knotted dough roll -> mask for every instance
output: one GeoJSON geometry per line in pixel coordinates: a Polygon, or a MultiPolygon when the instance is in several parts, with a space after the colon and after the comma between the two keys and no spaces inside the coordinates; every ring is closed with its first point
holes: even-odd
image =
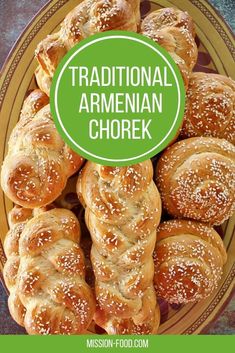
{"type": "Polygon", "coordinates": [[[16,206],[8,213],[8,220],[10,229],[6,236],[4,243],[4,250],[7,257],[7,261],[5,265],[3,273],[6,286],[10,292],[8,299],[8,305],[10,313],[13,318],[19,325],[24,326],[25,308],[21,302],[17,288],[17,278],[20,260],[19,253],[19,242],[20,236],[26,224],[33,216],[33,210],[20,207],[21,206],[16,206]]]}
{"type": "Polygon", "coordinates": [[[12,201],[27,208],[33,208],[42,206],[51,203],[59,196],[66,185],[67,179],[81,167],[84,159],[74,152],[65,144],[57,130],[51,115],[49,102],[46,94],[39,90],[34,90],[25,100],[23,106],[20,119],[11,134],[8,144],[8,153],[5,158],[2,166],[1,177],[1,185],[3,190],[12,201]]]}
{"type": "Polygon", "coordinates": [[[52,81],[52,76],[51,78],[48,74],[47,76],[44,71],[40,65],[36,68],[35,73],[35,75],[37,84],[41,91],[43,91],[48,97],[50,94],[50,89],[52,81]]]}
{"type": "Polygon", "coordinates": [[[152,164],[150,160],[128,167],[106,167],[91,162],[87,162],[78,180],[77,188],[79,197],[86,208],[85,213],[86,223],[91,235],[93,243],[91,253],[91,259],[96,280],[95,289],[99,308],[96,313],[95,318],[96,323],[101,326],[110,334],[133,334],[137,333],[147,334],[156,333],[159,323],[159,309],[157,304],[153,286],[153,279],[154,269],[152,255],[156,240],[156,228],[159,223],[161,214],[161,203],[158,191],[153,181],[153,171],[152,164]]]}
{"type": "Polygon", "coordinates": [[[172,220],[161,223],[158,228],[157,235],[157,241],[154,255],[155,269],[154,283],[158,295],[166,300],[170,303],[185,304],[189,302],[195,302],[205,298],[211,294],[218,285],[227,256],[223,243],[219,235],[213,228],[198,222],[186,220],[172,220]]]}
{"type": "Polygon", "coordinates": [[[170,8],[164,8],[152,12],[146,16],[141,25],[140,33],[148,37],[156,42],[168,51],[180,69],[186,89],[188,85],[189,76],[195,65],[197,60],[197,47],[194,39],[195,35],[195,31],[193,21],[189,14],[178,9],[170,8]]]}
{"type": "Polygon", "coordinates": [[[187,92],[187,96],[186,107],[183,126],[181,133],[182,137],[205,136],[224,138],[234,144],[235,142],[235,82],[230,78],[216,74],[209,74],[202,72],[194,72],[190,77],[189,86],[187,92]]]}
{"type": "Polygon", "coordinates": [[[96,33],[112,30],[123,30],[136,32],[140,19],[139,0],[84,0],[79,4],[67,15],[62,23],[60,31],[56,33],[49,35],[38,44],[35,54],[37,60],[42,70],[38,69],[36,71],[36,77],[39,87],[49,95],[50,84],[56,68],[63,57],[72,47],[83,39],[88,37],[96,33]]]}
{"type": "Polygon", "coordinates": [[[166,149],[159,160],[157,167],[157,183],[161,196],[164,207],[171,216],[189,218],[212,224],[221,224],[232,215],[235,209],[235,147],[230,143],[223,139],[212,138],[208,137],[196,137],[183,140],[178,142],[166,149]]]}
{"type": "Polygon", "coordinates": [[[77,334],[84,333],[92,320],[95,310],[95,301],[92,291],[85,281],[85,270],[83,253],[79,245],[80,237],[80,227],[77,219],[72,212],[64,209],[41,210],[36,212],[16,206],[10,213],[10,229],[6,237],[4,245],[7,260],[4,270],[4,279],[10,294],[8,303],[10,312],[15,321],[26,328],[28,334],[77,334]]]}

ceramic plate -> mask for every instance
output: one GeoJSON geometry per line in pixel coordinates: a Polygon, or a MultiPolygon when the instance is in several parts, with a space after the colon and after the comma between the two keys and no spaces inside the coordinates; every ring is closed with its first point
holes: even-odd
{"type": "MultiPolygon", "coordinates": [[[[0,165],[7,151],[7,143],[10,134],[18,119],[24,98],[28,91],[36,86],[33,76],[36,65],[34,58],[34,51],[38,43],[47,35],[56,30],[66,14],[78,4],[80,0],[53,0],[39,11],[22,35],[12,50],[3,69],[0,81],[0,104],[1,108],[0,125],[0,165]]],[[[194,20],[196,27],[199,52],[198,62],[195,71],[216,72],[235,78],[234,63],[235,56],[234,41],[232,33],[217,12],[204,0],[183,0],[179,1],[155,0],[153,1],[142,1],[141,6],[141,12],[143,17],[153,10],[163,7],[170,7],[175,6],[190,13],[194,20]]],[[[183,306],[169,305],[165,302],[160,302],[162,318],[159,334],[196,334],[206,331],[207,327],[221,311],[231,296],[234,284],[235,270],[235,251],[234,220],[230,219],[219,230],[228,253],[228,260],[224,270],[224,274],[218,289],[207,299],[197,304],[191,304],[183,306]]],[[[5,235],[8,229],[7,214],[12,207],[12,203],[3,194],[0,189],[0,274],[2,278],[2,268],[5,261],[5,257],[2,247],[5,235]]],[[[75,208],[73,194],[73,183],[71,182],[59,202],[75,208]]],[[[100,333],[97,327],[92,326],[91,330],[100,333]]]]}

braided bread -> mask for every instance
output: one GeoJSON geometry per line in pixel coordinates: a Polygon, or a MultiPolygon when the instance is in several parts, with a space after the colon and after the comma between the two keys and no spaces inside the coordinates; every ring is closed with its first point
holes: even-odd
{"type": "Polygon", "coordinates": [[[170,303],[183,303],[194,302],[205,298],[211,294],[217,286],[222,274],[222,270],[227,258],[226,252],[222,241],[218,233],[212,228],[202,223],[184,220],[172,220],[161,223],[157,232],[157,241],[154,255],[155,269],[154,283],[159,296],[165,299],[170,303]]]}
{"type": "Polygon", "coordinates": [[[176,65],[177,65],[183,79],[185,89],[187,92],[189,82],[190,72],[190,71],[184,60],[178,56],[175,52],[169,52],[169,53],[174,61],[175,61],[176,65]]]}
{"type": "Polygon", "coordinates": [[[195,65],[197,60],[197,47],[194,39],[195,31],[193,21],[187,12],[183,12],[177,9],[171,8],[163,8],[155,11],[146,16],[142,23],[140,32],[156,42],[168,51],[175,61],[181,72],[186,88],[187,88],[190,73],[195,65]]]}
{"type": "Polygon", "coordinates": [[[3,275],[4,273],[4,277],[5,283],[10,292],[10,295],[8,299],[8,305],[10,313],[13,318],[19,325],[24,326],[25,307],[23,305],[19,297],[19,294],[17,288],[17,278],[20,260],[19,253],[19,240],[22,232],[25,226],[29,219],[33,218],[33,210],[19,207],[21,206],[15,206],[10,212],[8,216],[8,220],[10,229],[6,236],[4,243],[4,247],[5,253],[8,259],[5,265],[3,275]]]}
{"type": "Polygon", "coordinates": [[[36,48],[35,55],[38,62],[43,71],[39,72],[38,68],[36,72],[36,77],[39,87],[48,94],[48,85],[50,85],[50,80],[53,76],[56,68],[63,57],[72,47],[83,39],[88,37],[98,32],[102,32],[112,30],[126,30],[136,32],[140,19],[139,0],[84,0],[67,15],[62,23],[60,31],[46,37],[36,48]]]}
{"type": "Polygon", "coordinates": [[[158,303],[156,303],[156,296],[151,285],[145,292],[143,299],[143,304],[142,304],[144,312],[146,313],[142,320],[142,323],[135,324],[133,318],[129,318],[125,319],[119,318],[112,314],[109,314],[103,310],[97,308],[94,318],[96,324],[105,329],[108,334],[125,335],[132,334],[137,335],[156,334],[159,326],[161,317],[160,310],[158,303]]]}
{"type": "Polygon", "coordinates": [[[159,193],[152,179],[153,175],[152,162],[150,160],[128,167],[108,167],[95,164],[91,162],[87,162],[78,180],[78,194],[82,202],[86,207],[85,215],[87,227],[90,231],[93,243],[91,253],[91,258],[96,280],[96,295],[99,307],[95,316],[95,321],[110,334],[117,333],[155,333],[159,324],[159,312],[152,282],[154,272],[152,254],[156,239],[156,228],[159,222],[161,214],[161,205],[159,193]]]}
{"type": "Polygon", "coordinates": [[[19,121],[13,130],[8,143],[9,148],[8,153],[3,163],[1,175],[1,186],[8,197],[14,202],[22,206],[29,208],[39,207],[50,203],[56,199],[60,194],[65,186],[68,178],[79,169],[83,161],[81,157],[72,151],[63,141],[55,127],[50,111],[50,107],[48,103],[48,98],[44,93],[39,90],[34,90],[25,100],[19,121]]]}
{"type": "Polygon", "coordinates": [[[32,211],[16,208],[10,213],[14,215],[14,222],[10,223],[11,228],[5,239],[5,250],[7,257],[7,262],[4,269],[4,279],[10,292],[9,303],[9,308],[13,317],[19,324],[24,325],[29,334],[78,334],[84,332],[91,322],[95,309],[95,303],[91,289],[85,282],[85,271],[83,254],[79,245],[80,235],[80,229],[78,221],[71,211],[63,209],[54,209],[47,211],[42,211],[32,218],[32,211]],[[19,218],[15,216],[16,211],[22,214],[19,218]]]}
{"type": "Polygon", "coordinates": [[[201,72],[191,74],[187,95],[187,102],[183,127],[181,134],[183,137],[204,136],[212,136],[226,139],[235,144],[235,82],[231,79],[222,75],[212,74],[208,74],[201,72]]]}
{"type": "Polygon", "coordinates": [[[48,74],[47,76],[41,66],[38,66],[35,71],[35,75],[37,84],[40,90],[44,92],[48,97],[50,94],[50,89],[52,81],[52,76],[51,78],[48,74]]]}
{"type": "Polygon", "coordinates": [[[10,295],[8,299],[8,304],[11,315],[14,319],[19,325],[24,326],[25,307],[23,305],[19,297],[19,294],[17,288],[17,278],[20,261],[19,250],[19,241],[22,232],[25,226],[30,219],[36,214],[50,209],[50,206],[44,207],[40,209],[27,209],[17,205],[8,213],[8,221],[10,228],[5,238],[4,244],[4,248],[6,255],[8,259],[5,265],[4,270],[4,279],[7,287],[10,291],[10,295]]]}
{"type": "Polygon", "coordinates": [[[206,137],[196,137],[180,141],[169,147],[163,154],[159,160],[157,167],[157,184],[161,194],[163,205],[170,215],[177,217],[184,217],[214,224],[221,224],[233,214],[235,207],[235,196],[234,192],[235,184],[235,147],[225,140],[221,139],[206,137]]]}

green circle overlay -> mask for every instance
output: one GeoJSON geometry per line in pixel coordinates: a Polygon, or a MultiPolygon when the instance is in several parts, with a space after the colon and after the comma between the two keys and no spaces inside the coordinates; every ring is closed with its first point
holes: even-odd
{"type": "Polygon", "coordinates": [[[51,110],[56,126],[64,141],[76,152],[87,159],[103,165],[118,166],[132,165],[152,157],[163,150],[174,138],[181,126],[184,112],[185,92],[183,80],[177,65],[167,51],[150,39],[142,35],[125,31],[110,31],[94,35],[80,42],[67,53],[60,63],[53,78],[50,94],[50,100],[51,110]],[[90,80],[83,79],[79,86],[78,66],[87,68],[88,72],[87,78],[91,77],[92,70],[95,66],[100,74],[102,66],[113,68],[121,66],[133,71],[133,78],[135,86],[126,84],[125,74],[120,84],[120,75],[116,74],[116,81],[106,86],[101,86],[94,82],[90,86],[90,80]],[[96,104],[91,110],[91,95],[102,96],[108,101],[111,95],[115,96],[117,93],[121,93],[121,102],[126,101],[122,98],[126,95],[138,97],[140,104],[136,104],[140,112],[128,105],[128,112],[120,112],[126,109],[122,103],[119,110],[99,112],[96,104]],[[159,77],[155,74],[155,83],[147,85],[145,79],[142,85],[138,84],[137,70],[132,67],[144,67],[154,73],[158,66],[159,77]],[[103,131],[103,138],[100,138],[100,127],[102,123],[103,128],[111,124],[113,134],[107,138],[105,128],[103,131]],[[124,127],[131,127],[129,131],[122,132],[121,125],[125,119],[124,127]],[[84,109],[85,105],[80,103],[83,96],[82,103],[86,101],[88,109],[84,109]],[[98,122],[90,125],[91,120],[98,122]],[[72,86],[72,70],[74,77],[72,86]],[[145,96],[144,108],[142,104],[145,96]]]}

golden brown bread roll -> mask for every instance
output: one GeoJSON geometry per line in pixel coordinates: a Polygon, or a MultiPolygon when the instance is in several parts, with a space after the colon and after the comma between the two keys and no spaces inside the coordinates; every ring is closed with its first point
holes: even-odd
{"type": "Polygon", "coordinates": [[[91,258],[96,280],[96,295],[99,307],[95,316],[96,323],[104,328],[109,334],[140,333],[145,334],[156,333],[159,323],[159,311],[152,283],[154,271],[152,255],[156,239],[156,228],[159,222],[161,214],[161,205],[159,193],[153,181],[153,171],[152,164],[150,160],[128,167],[106,167],[91,162],[87,162],[78,180],[78,195],[86,206],[85,215],[87,227],[90,231],[93,243],[91,253],[91,258]]]}
{"type": "Polygon", "coordinates": [[[35,75],[37,84],[40,90],[44,92],[48,97],[50,94],[50,89],[52,81],[52,77],[51,77],[45,73],[41,66],[38,66],[36,70],[35,71],[35,75]]]}
{"type": "Polygon", "coordinates": [[[168,8],[166,7],[152,12],[147,16],[145,18],[142,23],[142,29],[147,30],[145,31],[158,30],[172,28],[186,29],[194,38],[195,36],[195,29],[192,17],[185,11],[182,11],[176,8],[168,8]]]}
{"type": "Polygon", "coordinates": [[[217,286],[222,274],[222,270],[227,258],[226,251],[219,235],[213,228],[199,222],[184,220],[172,220],[161,223],[157,232],[157,241],[154,255],[155,269],[154,283],[159,296],[165,299],[170,303],[182,303],[195,302],[205,298],[210,295],[217,286]]]}
{"type": "Polygon", "coordinates": [[[183,79],[185,89],[187,90],[189,81],[190,73],[190,71],[184,60],[177,55],[177,54],[173,52],[169,52],[169,53],[177,65],[180,71],[181,75],[183,79]]]}
{"type": "Polygon", "coordinates": [[[47,95],[39,90],[34,90],[25,100],[19,121],[13,130],[10,137],[8,145],[8,153],[3,163],[1,174],[1,184],[2,188],[8,197],[14,202],[22,206],[29,208],[39,207],[50,203],[56,199],[61,193],[65,186],[68,178],[78,170],[82,166],[83,159],[69,148],[63,141],[58,132],[53,121],[50,111],[50,107],[47,95]]]}
{"type": "Polygon", "coordinates": [[[4,279],[10,292],[9,301],[9,309],[13,318],[21,325],[25,327],[29,334],[78,334],[84,332],[91,322],[95,309],[95,302],[92,291],[85,281],[85,270],[83,253],[79,245],[80,237],[80,229],[78,221],[72,212],[64,209],[55,209],[39,212],[33,217],[33,211],[16,207],[10,212],[10,230],[6,237],[4,247],[7,259],[4,269],[4,279]]]}
{"type": "Polygon", "coordinates": [[[22,232],[25,226],[29,219],[33,218],[33,210],[19,207],[21,206],[15,206],[10,212],[8,216],[8,220],[10,229],[6,236],[4,243],[4,247],[5,253],[8,259],[5,265],[3,274],[6,286],[10,290],[10,295],[8,299],[8,305],[10,313],[13,318],[19,325],[24,326],[25,307],[23,305],[19,297],[19,294],[17,288],[17,278],[20,260],[19,253],[19,240],[22,232]]]}
{"type": "Polygon", "coordinates": [[[67,15],[62,23],[60,31],[46,37],[37,47],[35,55],[42,70],[40,73],[36,70],[36,77],[39,87],[44,90],[48,95],[48,85],[50,85],[50,80],[53,76],[56,68],[63,57],[72,47],[83,39],[88,37],[98,32],[102,32],[112,30],[124,30],[136,32],[140,19],[139,0],[84,0],[79,4],[67,15]]]}
{"type": "Polygon", "coordinates": [[[146,16],[142,23],[140,33],[155,41],[169,52],[178,66],[182,74],[186,89],[187,87],[190,73],[195,65],[197,60],[197,47],[194,39],[195,31],[193,21],[187,12],[172,8],[164,8],[152,12],[146,16]]]}
{"type": "Polygon", "coordinates": [[[183,137],[204,136],[211,136],[226,139],[234,144],[235,142],[235,82],[231,79],[222,75],[214,74],[209,74],[201,72],[196,72],[191,75],[188,88],[186,108],[183,127],[181,133],[183,137]]]}
{"type": "Polygon", "coordinates": [[[177,142],[165,150],[158,162],[157,169],[157,183],[162,199],[163,205],[169,214],[175,217],[182,217],[189,218],[212,224],[221,224],[233,214],[235,207],[235,147],[230,143],[223,139],[212,138],[208,137],[196,137],[177,142]]]}
{"type": "Polygon", "coordinates": [[[19,240],[22,232],[24,228],[27,223],[34,215],[44,211],[49,210],[51,206],[44,207],[40,209],[27,209],[17,205],[8,213],[8,221],[10,229],[7,234],[4,243],[4,248],[6,255],[8,259],[4,269],[4,279],[7,287],[11,293],[8,299],[8,305],[11,315],[14,319],[19,325],[24,326],[25,308],[21,302],[17,288],[17,278],[20,261],[19,250],[19,240]]]}
{"type": "Polygon", "coordinates": [[[129,318],[125,319],[119,318],[109,314],[104,311],[97,308],[94,318],[95,322],[101,327],[105,329],[108,334],[124,335],[128,335],[132,334],[137,335],[156,334],[159,326],[160,322],[161,315],[159,306],[156,302],[156,296],[153,290],[151,285],[145,292],[143,299],[143,306],[146,313],[146,319],[140,324],[135,324],[134,320],[129,318]]]}

